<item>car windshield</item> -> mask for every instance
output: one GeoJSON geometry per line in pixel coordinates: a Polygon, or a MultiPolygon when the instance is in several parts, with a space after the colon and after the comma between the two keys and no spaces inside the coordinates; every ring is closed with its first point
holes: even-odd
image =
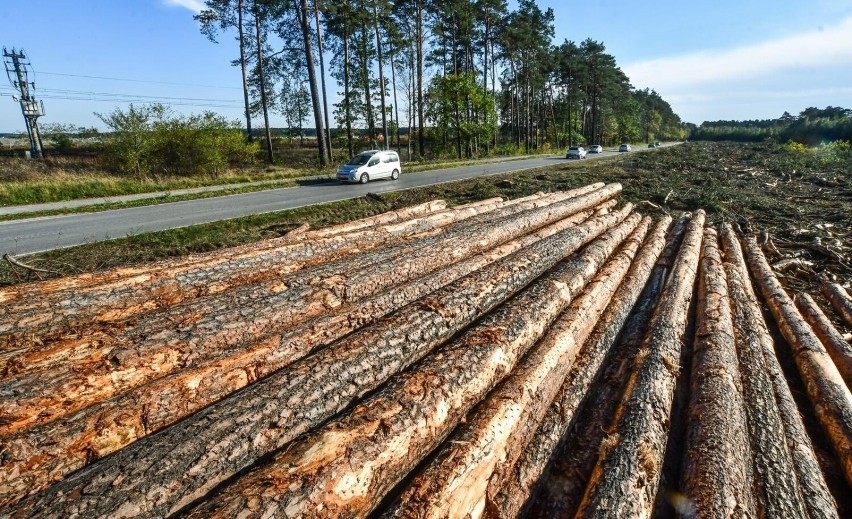
{"type": "Polygon", "coordinates": [[[570,150],[568,151],[578,151],[578,147],[572,147],[568,149],[570,150]]]}
{"type": "Polygon", "coordinates": [[[372,155],[363,154],[359,154],[349,160],[346,164],[348,165],[359,166],[367,164],[372,155]]]}

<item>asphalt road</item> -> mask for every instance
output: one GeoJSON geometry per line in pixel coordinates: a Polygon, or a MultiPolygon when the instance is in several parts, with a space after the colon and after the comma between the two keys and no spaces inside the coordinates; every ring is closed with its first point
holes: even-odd
{"type": "MultiPolygon", "coordinates": [[[[371,193],[382,193],[490,175],[512,172],[557,164],[565,161],[564,156],[554,156],[468,166],[402,175],[397,181],[377,180],[364,185],[330,182],[218,197],[98,212],[63,215],[0,222],[0,252],[18,256],[140,234],[283,210],[359,197],[371,193]]],[[[608,150],[601,154],[587,155],[589,159],[611,156],[617,152],[608,150]]]]}

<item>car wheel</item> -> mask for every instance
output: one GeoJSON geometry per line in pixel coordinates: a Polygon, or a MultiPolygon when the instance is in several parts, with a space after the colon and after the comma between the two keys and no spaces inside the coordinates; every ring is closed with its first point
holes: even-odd
{"type": "Polygon", "coordinates": [[[359,181],[361,184],[365,184],[369,182],[369,175],[365,173],[360,176],[359,181]]]}
{"type": "Polygon", "coordinates": [[[400,172],[396,169],[394,169],[391,175],[391,179],[393,180],[397,180],[399,178],[400,174],[400,172]]]}

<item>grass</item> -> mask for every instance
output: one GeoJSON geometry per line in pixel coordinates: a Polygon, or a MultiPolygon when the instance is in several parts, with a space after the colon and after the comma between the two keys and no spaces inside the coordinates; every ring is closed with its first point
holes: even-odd
{"type": "MultiPolygon", "coordinates": [[[[775,237],[780,248],[818,261],[818,267],[846,279],[852,274],[842,242],[852,235],[852,181],[847,172],[852,170],[852,159],[831,163],[779,146],[764,144],[751,145],[697,142],[642,153],[622,154],[610,160],[572,162],[523,172],[492,176],[291,210],[136,236],[39,254],[23,258],[31,265],[65,274],[94,271],[118,266],[139,264],[192,253],[213,251],[280,235],[303,223],[321,227],[439,198],[458,204],[496,196],[514,198],[542,191],[566,190],[598,181],[623,183],[622,200],[636,203],[639,210],[646,214],[706,209],[710,222],[731,221],[750,231],[767,230],[775,237]],[[806,246],[815,238],[839,253],[841,260],[824,257],[806,246]]],[[[2,263],[0,267],[0,284],[12,284],[28,279],[22,272],[2,263]]]]}
{"type": "MultiPolygon", "coordinates": [[[[323,170],[316,165],[315,149],[307,148],[287,148],[277,150],[276,164],[270,166],[256,165],[214,176],[135,178],[112,174],[104,169],[96,155],[66,156],[49,156],[43,161],[29,161],[16,157],[0,156],[0,206],[13,206],[148,193],[165,192],[183,189],[255,182],[274,182],[314,176],[331,176],[345,155],[345,151],[336,150],[334,165],[323,170]]],[[[467,165],[494,159],[470,160],[441,159],[404,163],[406,172],[428,171],[445,167],[467,165]]],[[[503,160],[521,159],[523,155],[497,158],[503,160]]],[[[200,198],[210,195],[188,195],[180,199],[200,198]]],[[[280,186],[256,186],[251,190],[268,189],[280,186]]],[[[76,211],[58,210],[48,214],[64,214],[76,211]]],[[[114,208],[109,206],[94,209],[99,210],[114,208]]],[[[162,202],[159,200],[140,205],[162,202]]]]}

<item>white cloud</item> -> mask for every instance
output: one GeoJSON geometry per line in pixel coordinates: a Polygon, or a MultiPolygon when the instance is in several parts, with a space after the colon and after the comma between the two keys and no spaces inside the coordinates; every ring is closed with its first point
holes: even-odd
{"type": "Polygon", "coordinates": [[[625,72],[637,88],[650,87],[660,91],[669,91],[677,87],[706,84],[760,76],[785,69],[809,67],[847,67],[852,59],[852,16],[831,27],[733,49],[716,51],[706,51],[633,63],[624,67],[625,72]]]}
{"type": "Polygon", "coordinates": [[[205,3],[201,0],[163,0],[164,4],[169,6],[182,7],[190,10],[197,13],[206,8],[205,3]]]}

